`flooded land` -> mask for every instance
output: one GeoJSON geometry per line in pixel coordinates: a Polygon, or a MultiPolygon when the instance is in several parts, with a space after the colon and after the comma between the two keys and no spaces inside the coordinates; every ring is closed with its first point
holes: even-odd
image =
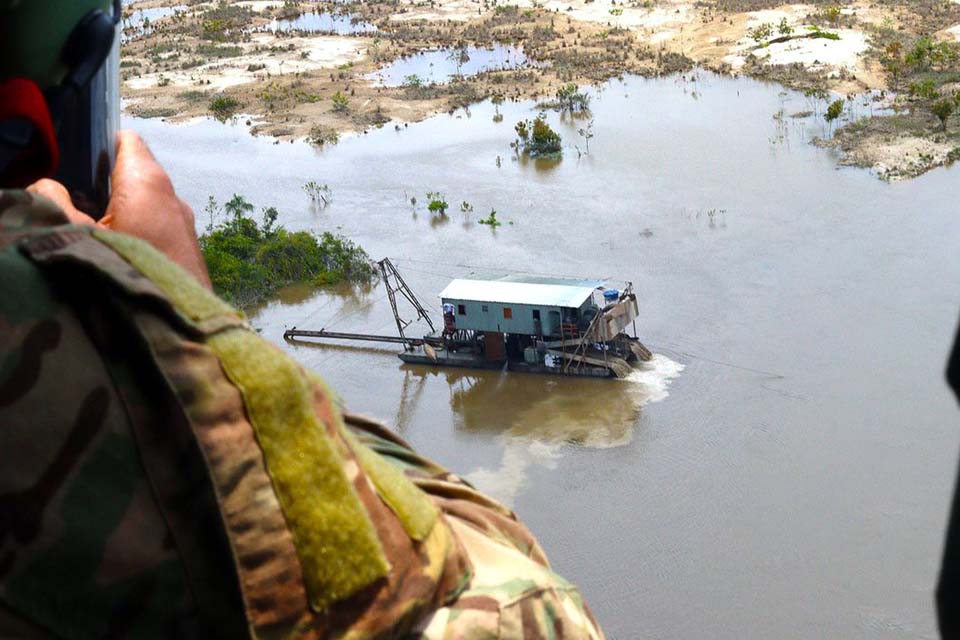
{"type": "MultiPolygon", "coordinates": [[[[159,75],[145,66],[126,81],[132,114],[141,114],[155,101],[175,111],[168,119],[127,116],[127,124],[144,135],[205,228],[205,204],[243,194],[256,208],[277,207],[280,223],[292,230],[337,231],[357,242],[375,259],[388,255],[438,321],[438,293],[452,278],[489,269],[633,281],[641,307],[637,331],[656,357],[624,380],[592,380],[402,365],[392,345],[284,343],[283,331],[291,326],[384,334],[396,330],[383,287],[292,287],[248,314],[261,334],[325,377],[350,408],[386,420],[417,448],[510,505],[536,532],[557,570],[579,585],[610,638],[935,638],[933,592],[960,441],[957,407],[942,378],[960,301],[960,207],[956,199],[960,168],[943,166],[907,181],[885,182],[866,169],[838,166],[845,151],[812,142],[835,141],[843,127],[896,113],[887,93],[856,71],[863,88],[832,123],[825,120],[826,101],[803,88],[701,69],[584,83],[590,112],[546,109],[543,118],[562,138],[562,158],[544,161],[516,151],[515,123],[537,116],[557,78],[538,74],[558,62],[524,41],[505,52],[473,40],[468,55],[500,69],[527,56],[531,64],[479,74],[531,74],[537,80],[514,99],[483,98],[449,110],[451,59],[430,59],[446,33],[496,15],[496,9],[464,1],[397,5],[403,12],[385,18],[378,5],[343,4],[381,35],[328,35],[321,45],[284,33],[282,43],[311,47],[309,56],[260,54],[273,82],[294,83],[296,76],[275,69],[300,64],[321,100],[269,111],[252,97],[267,84],[232,84],[237,65],[209,69],[210,88],[191,85],[206,70],[162,71],[177,88],[149,86],[159,75]],[[217,90],[246,101],[236,117],[221,122],[174,99],[180,92],[217,90]],[[324,111],[334,89],[351,94],[352,111],[340,121],[324,111]],[[345,132],[336,144],[313,145],[300,138],[314,125],[345,132]],[[426,20],[422,49],[384,35],[397,23],[418,32],[426,20]],[[395,79],[418,74],[430,96],[409,101],[395,79]],[[302,186],[311,181],[330,186],[327,206],[312,203],[302,186]],[[428,212],[426,193],[442,193],[451,206],[445,217],[428,212]],[[376,103],[390,123],[380,127],[356,124],[376,103]],[[331,72],[321,59],[354,66],[331,72]],[[480,224],[494,210],[501,225],[480,224]]],[[[707,9],[661,2],[644,7],[574,3],[557,7],[555,28],[578,39],[612,21],[676,47],[683,26],[685,56],[728,56],[740,37],[732,32],[721,52],[695,50],[697,30],[743,27],[746,13],[680,26],[675,16],[707,9]],[[589,23],[601,6],[607,18],[589,23]]],[[[285,19],[264,2],[247,2],[266,26],[242,46],[275,36],[269,24],[285,19]]],[[[530,9],[540,25],[555,8],[549,2],[530,9]]]]}
{"type": "Polygon", "coordinates": [[[767,0],[634,0],[518,0],[509,3],[484,0],[316,1],[196,1],[142,0],[126,3],[123,79],[128,111],[140,116],[178,119],[211,114],[223,119],[246,113],[251,131],[282,140],[305,139],[316,145],[333,144],[343,133],[362,132],[394,122],[410,123],[486,100],[551,100],[566,84],[589,85],[630,74],[653,77],[700,68],[724,74],[773,80],[816,98],[818,116],[837,125],[864,94],[888,105],[888,114],[848,122],[836,135],[815,142],[838,149],[841,163],[866,167],[885,180],[908,179],[960,159],[960,3],[948,0],[855,0],[785,4],[767,0]]]}

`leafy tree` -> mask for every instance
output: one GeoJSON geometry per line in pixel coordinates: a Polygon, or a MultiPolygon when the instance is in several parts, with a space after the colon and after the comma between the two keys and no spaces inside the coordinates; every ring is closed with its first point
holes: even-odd
{"type": "Polygon", "coordinates": [[[242,195],[234,194],[232,198],[224,205],[225,210],[235,218],[233,219],[239,219],[254,210],[254,206],[246,200],[242,195]]]}
{"type": "Polygon", "coordinates": [[[585,110],[588,107],[590,98],[585,92],[579,91],[576,83],[568,83],[556,91],[556,99],[561,110],[568,110],[572,112],[585,110]]]}
{"type": "Polygon", "coordinates": [[[779,34],[784,35],[789,35],[793,33],[794,29],[789,25],[786,17],[782,17],[780,22],[778,26],[778,30],[779,34]]]}
{"type": "Polygon", "coordinates": [[[829,105],[824,116],[827,122],[832,122],[842,115],[844,108],[844,103],[843,99],[837,99],[829,105]]]}
{"type": "Polygon", "coordinates": [[[273,227],[279,215],[278,210],[274,207],[267,207],[262,210],[263,216],[263,222],[261,226],[261,231],[263,234],[268,236],[272,233],[273,227]]]}
{"type": "Polygon", "coordinates": [[[939,119],[941,123],[941,130],[946,132],[946,127],[947,121],[954,112],[956,107],[954,101],[947,98],[943,98],[933,103],[930,107],[931,113],[939,119]]]}
{"type": "Polygon", "coordinates": [[[467,46],[461,43],[452,50],[448,56],[448,58],[456,63],[457,70],[456,75],[461,76],[461,70],[463,65],[469,62],[470,58],[467,46]]]}

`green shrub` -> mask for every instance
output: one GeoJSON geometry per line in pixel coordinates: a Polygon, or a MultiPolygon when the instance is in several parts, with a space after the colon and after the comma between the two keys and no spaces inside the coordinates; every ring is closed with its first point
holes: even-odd
{"type": "Polygon", "coordinates": [[[908,88],[908,92],[911,97],[934,100],[940,96],[936,84],[933,80],[922,80],[911,82],[908,88]]]}
{"type": "Polygon", "coordinates": [[[231,117],[239,108],[242,104],[236,98],[226,95],[218,95],[212,99],[209,106],[209,110],[213,113],[214,117],[221,121],[224,121],[231,117]]]}
{"type": "Polygon", "coordinates": [[[492,208],[487,218],[482,219],[478,220],[479,224],[490,226],[491,228],[495,228],[501,226],[501,222],[497,220],[497,212],[492,208]]]}
{"type": "Polygon", "coordinates": [[[531,121],[523,122],[518,122],[515,128],[520,139],[517,143],[519,149],[533,157],[544,157],[559,156],[562,152],[562,137],[552,129],[542,114],[531,121]]]}
{"type": "Polygon", "coordinates": [[[955,108],[954,100],[943,98],[933,103],[930,107],[931,113],[939,119],[941,123],[941,129],[946,132],[946,127],[947,121],[954,112],[955,108]]]}
{"type": "Polygon", "coordinates": [[[347,112],[349,108],[349,100],[346,95],[339,91],[337,91],[331,98],[333,109],[335,112],[342,113],[347,112]]]}
{"type": "Polygon", "coordinates": [[[760,42],[765,39],[770,37],[773,32],[773,26],[768,23],[763,23],[747,31],[748,36],[756,42],[760,42]]]}
{"type": "MultiPolygon", "coordinates": [[[[200,238],[200,244],[216,294],[241,307],[265,300],[282,287],[296,283],[332,284],[343,281],[368,283],[376,276],[373,265],[364,251],[346,238],[327,232],[318,236],[306,231],[291,232],[274,224],[279,214],[273,207],[263,209],[263,222],[259,225],[249,215],[255,208],[241,196],[235,195],[224,207],[229,218],[216,225],[212,224],[200,238]]],[[[211,197],[208,212],[219,208],[211,197]]]]}
{"type": "Polygon", "coordinates": [[[325,127],[321,125],[313,125],[310,129],[307,138],[307,142],[314,146],[322,146],[326,144],[336,144],[339,140],[339,134],[336,130],[325,127]]]}
{"type": "Polygon", "coordinates": [[[427,208],[429,212],[444,216],[446,211],[449,206],[443,194],[438,192],[430,192],[426,194],[429,203],[427,208]]]}

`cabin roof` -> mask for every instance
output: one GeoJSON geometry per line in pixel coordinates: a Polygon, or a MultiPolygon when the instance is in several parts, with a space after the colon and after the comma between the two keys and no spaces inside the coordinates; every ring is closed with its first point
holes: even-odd
{"type": "Polygon", "coordinates": [[[466,301],[578,308],[602,285],[602,281],[513,274],[508,275],[486,274],[479,274],[453,280],[440,294],[440,298],[466,301]]]}

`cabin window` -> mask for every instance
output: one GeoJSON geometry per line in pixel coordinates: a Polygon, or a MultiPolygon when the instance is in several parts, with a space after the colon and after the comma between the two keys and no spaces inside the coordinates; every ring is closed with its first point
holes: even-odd
{"type": "Polygon", "coordinates": [[[482,305],[482,312],[487,313],[489,309],[488,310],[488,305],[482,305]]]}
{"type": "Polygon", "coordinates": [[[511,319],[512,317],[512,309],[508,307],[504,307],[503,310],[503,317],[506,319],[511,319]]]}
{"type": "Polygon", "coordinates": [[[541,319],[540,310],[533,310],[532,315],[533,315],[533,319],[538,321],[541,319]]]}
{"type": "Polygon", "coordinates": [[[466,315],[466,310],[465,305],[461,304],[459,305],[458,306],[458,315],[466,315]]]}

